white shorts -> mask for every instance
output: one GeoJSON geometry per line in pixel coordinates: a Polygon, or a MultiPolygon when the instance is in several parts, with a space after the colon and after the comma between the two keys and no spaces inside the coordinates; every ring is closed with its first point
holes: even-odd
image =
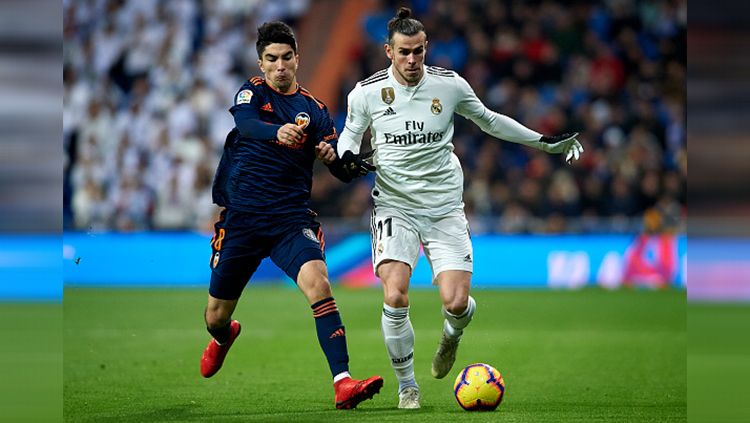
{"type": "Polygon", "coordinates": [[[412,215],[400,210],[392,208],[376,207],[372,211],[371,226],[372,256],[374,273],[378,275],[378,267],[381,262],[390,260],[404,262],[414,269],[418,261],[421,245],[432,270],[434,284],[438,274],[446,270],[459,270],[473,272],[473,253],[468,222],[463,211],[458,209],[439,217],[412,215]]]}

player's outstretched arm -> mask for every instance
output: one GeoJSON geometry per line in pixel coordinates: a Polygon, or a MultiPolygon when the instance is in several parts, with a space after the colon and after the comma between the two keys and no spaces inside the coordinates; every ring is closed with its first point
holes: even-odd
{"type": "Polygon", "coordinates": [[[457,96],[462,100],[458,101],[456,112],[461,115],[466,117],[474,122],[486,133],[500,139],[529,146],[552,154],[565,154],[566,162],[570,163],[574,160],[578,160],[583,152],[583,148],[576,138],[579,133],[567,133],[556,136],[545,136],[523,125],[517,121],[505,115],[500,114],[489,109],[479,100],[471,87],[466,80],[457,75],[455,79],[457,91],[457,96]]]}
{"type": "Polygon", "coordinates": [[[497,138],[516,143],[522,144],[553,154],[565,154],[566,163],[570,163],[574,160],[578,160],[584,150],[581,144],[577,139],[578,133],[569,133],[553,136],[546,136],[538,133],[524,126],[510,117],[496,113],[496,112],[486,109],[481,119],[475,120],[479,127],[485,132],[497,138]]]}
{"type": "Polygon", "coordinates": [[[372,157],[374,151],[373,150],[360,154],[355,154],[348,150],[347,149],[340,158],[338,158],[328,165],[330,172],[336,177],[344,182],[350,182],[354,179],[363,176],[372,171],[376,171],[376,167],[367,161],[372,157]]]}

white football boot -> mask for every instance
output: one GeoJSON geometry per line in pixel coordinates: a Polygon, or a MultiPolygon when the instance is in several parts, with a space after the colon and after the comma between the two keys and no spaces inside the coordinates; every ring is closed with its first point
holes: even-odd
{"type": "Polygon", "coordinates": [[[451,369],[455,361],[456,357],[457,348],[461,338],[448,337],[445,333],[443,333],[437,352],[436,352],[432,362],[431,373],[433,377],[440,379],[446,376],[451,369]]]}
{"type": "Polygon", "coordinates": [[[421,398],[419,388],[410,386],[405,388],[404,390],[399,393],[399,400],[398,409],[418,409],[421,407],[420,402],[421,398]]]}

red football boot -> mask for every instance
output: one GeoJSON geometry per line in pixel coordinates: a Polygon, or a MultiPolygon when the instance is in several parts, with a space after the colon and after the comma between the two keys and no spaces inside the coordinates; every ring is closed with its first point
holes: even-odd
{"type": "Polygon", "coordinates": [[[241,328],[240,323],[236,320],[232,320],[230,324],[230,338],[228,342],[223,345],[217,344],[214,338],[210,340],[202,355],[200,366],[201,373],[203,377],[208,378],[214,375],[221,367],[228,351],[232,345],[235,339],[239,336],[241,328]]]}
{"type": "Polygon", "coordinates": [[[334,383],[335,395],[335,405],[337,409],[353,409],[361,402],[365,400],[371,399],[374,395],[378,393],[383,385],[383,379],[379,376],[374,376],[364,380],[357,380],[350,378],[346,378],[334,383]]]}

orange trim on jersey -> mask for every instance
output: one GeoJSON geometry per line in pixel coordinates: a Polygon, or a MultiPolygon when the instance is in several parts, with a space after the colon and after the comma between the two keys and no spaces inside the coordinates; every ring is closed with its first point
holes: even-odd
{"type": "Polygon", "coordinates": [[[311,98],[317,104],[320,109],[324,109],[325,105],[314,97],[309,91],[304,88],[300,87],[300,93],[305,96],[311,98]]]}
{"type": "Polygon", "coordinates": [[[338,138],[337,137],[337,134],[335,126],[333,129],[333,132],[329,135],[323,137],[323,141],[327,141],[338,138]]]}
{"type": "Polygon", "coordinates": [[[288,93],[282,92],[273,87],[272,85],[268,83],[268,81],[264,79],[263,82],[265,82],[268,87],[279,94],[288,96],[296,94],[300,89],[300,88],[299,84],[296,84],[296,88],[291,92],[288,93]]]}
{"type": "Polygon", "coordinates": [[[284,142],[282,142],[277,139],[273,140],[272,141],[272,142],[289,149],[296,150],[302,149],[304,146],[304,142],[296,143],[292,144],[288,144],[284,142]]]}
{"type": "Polygon", "coordinates": [[[324,252],[325,242],[324,234],[323,233],[321,228],[318,228],[317,237],[320,243],[321,248],[320,246],[322,252],[324,252]]]}
{"type": "Polygon", "coordinates": [[[259,85],[263,83],[264,81],[264,79],[256,76],[250,78],[249,81],[250,82],[254,85],[259,85]]]}

